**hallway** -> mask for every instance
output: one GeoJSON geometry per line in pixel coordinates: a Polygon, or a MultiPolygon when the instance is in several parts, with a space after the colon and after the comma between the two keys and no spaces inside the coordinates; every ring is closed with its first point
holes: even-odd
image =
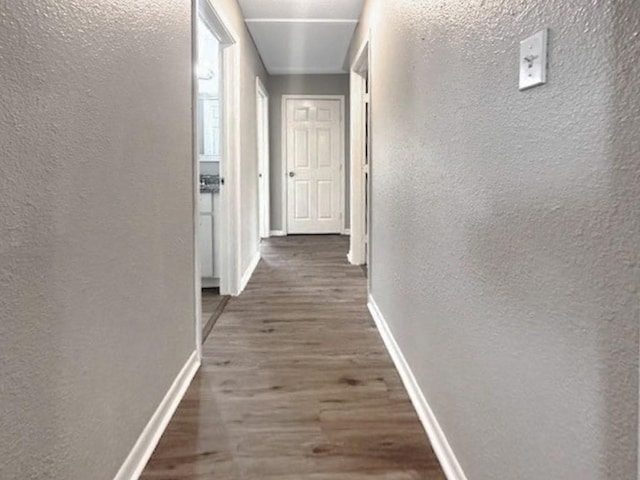
{"type": "Polygon", "coordinates": [[[397,480],[445,478],[419,421],[366,308],[366,282],[361,269],[349,265],[346,259],[348,236],[299,236],[272,239],[263,243],[261,261],[246,291],[239,297],[231,299],[204,346],[203,363],[141,477],[145,479],[350,480],[376,479],[397,480]]]}

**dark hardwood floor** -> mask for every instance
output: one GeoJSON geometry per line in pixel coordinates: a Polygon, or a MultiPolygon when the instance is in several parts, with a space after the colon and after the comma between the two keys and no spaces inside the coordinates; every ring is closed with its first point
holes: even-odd
{"type": "Polygon", "coordinates": [[[146,479],[277,480],[445,480],[444,476],[405,391],[366,308],[366,283],[362,269],[347,264],[347,238],[336,236],[301,236],[270,239],[263,247],[263,258],[245,292],[239,297],[230,300],[204,346],[203,364],[168,427],[141,478],[146,479]]]}
{"type": "Polygon", "coordinates": [[[226,295],[220,295],[219,288],[202,288],[202,318],[203,332],[202,336],[204,342],[206,340],[217,320],[222,313],[230,297],[226,295]]]}

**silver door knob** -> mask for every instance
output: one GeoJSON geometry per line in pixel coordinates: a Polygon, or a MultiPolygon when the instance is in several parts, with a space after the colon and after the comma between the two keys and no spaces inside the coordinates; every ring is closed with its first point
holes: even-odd
{"type": "Polygon", "coordinates": [[[289,173],[289,177],[293,178],[295,175],[296,174],[292,171],[290,172],[289,173]]]}

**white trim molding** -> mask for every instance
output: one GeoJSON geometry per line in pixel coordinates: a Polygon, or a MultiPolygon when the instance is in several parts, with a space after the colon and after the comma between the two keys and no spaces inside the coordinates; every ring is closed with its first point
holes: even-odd
{"type": "Polygon", "coordinates": [[[244,291],[257,267],[261,259],[261,255],[260,251],[257,251],[243,275],[240,282],[239,289],[236,296],[241,294],[244,291]]]}
{"type": "Polygon", "coordinates": [[[348,228],[347,227],[344,231],[343,235],[351,235],[351,230],[348,228]]]}
{"type": "Polygon", "coordinates": [[[273,237],[283,237],[288,235],[282,230],[273,230],[271,231],[270,232],[270,236],[273,237]]]}
{"type": "Polygon", "coordinates": [[[193,67],[191,72],[192,78],[191,86],[192,100],[192,191],[193,241],[194,261],[193,270],[195,278],[194,283],[194,310],[195,316],[193,320],[196,348],[198,358],[202,359],[202,333],[203,329],[202,320],[202,289],[200,267],[200,257],[198,231],[200,217],[199,198],[199,146],[197,129],[198,121],[198,88],[197,71],[195,67],[198,63],[198,20],[200,12],[197,6],[197,0],[193,0],[191,13],[192,31],[192,54],[191,63],[193,67]]]}
{"type": "Polygon", "coordinates": [[[366,109],[365,104],[367,95],[366,90],[367,81],[371,87],[370,36],[370,32],[363,40],[358,50],[350,69],[350,158],[351,164],[350,187],[350,228],[352,232],[350,240],[350,263],[357,265],[367,264],[365,240],[367,234],[365,230],[367,211],[365,173],[366,153],[365,115],[366,109]]]}
{"type": "Polygon", "coordinates": [[[201,362],[197,351],[194,351],[180,371],[156,410],[138,438],[129,454],[115,476],[113,480],[134,480],[138,479],[152,454],[167,426],[200,366],[201,362]]]}
{"type": "Polygon", "coordinates": [[[368,296],[368,307],[379,332],[400,376],[429,439],[435,453],[448,480],[468,480],[455,455],[443,431],[440,426],[434,413],[427,401],[411,369],[393,335],[384,317],[372,296],[368,296]]]}

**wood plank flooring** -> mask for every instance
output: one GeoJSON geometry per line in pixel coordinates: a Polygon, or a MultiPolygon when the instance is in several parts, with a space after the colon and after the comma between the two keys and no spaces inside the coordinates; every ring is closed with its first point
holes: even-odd
{"type": "Polygon", "coordinates": [[[446,480],[437,460],[366,308],[366,283],[362,270],[347,264],[348,238],[336,236],[301,236],[270,239],[263,247],[263,258],[245,292],[239,297],[230,300],[205,344],[203,364],[168,427],[141,478],[172,480],[194,479],[231,480],[446,480]]]}
{"type": "Polygon", "coordinates": [[[202,319],[203,331],[202,338],[206,340],[212,329],[225,307],[230,297],[225,295],[220,295],[219,288],[206,288],[202,290],[201,296],[202,312],[202,319]]]}

